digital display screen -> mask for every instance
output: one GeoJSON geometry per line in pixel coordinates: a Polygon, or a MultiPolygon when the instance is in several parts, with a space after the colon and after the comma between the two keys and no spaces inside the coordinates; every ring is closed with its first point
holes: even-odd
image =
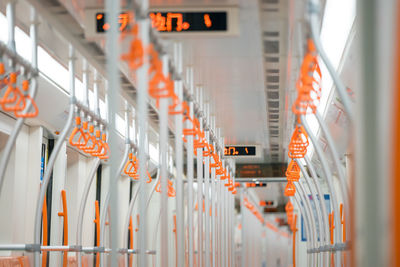
{"type": "MultiPolygon", "coordinates": [[[[227,11],[220,11],[218,12],[153,12],[149,13],[152,27],[156,29],[160,32],[171,32],[175,33],[184,32],[223,32],[228,30],[227,11]]],[[[96,21],[96,33],[105,33],[110,27],[106,19],[106,14],[103,12],[97,12],[95,17],[96,21]]],[[[129,14],[126,12],[121,12],[118,18],[119,28],[120,32],[129,29],[129,14]]]]}
{"type": "Polygon", "coordinates": [[[224,155],[227,156],[256,156],[256,147],[254,146],[226,146],[224,150],[224,155]]]}
{"type": "Polygon", "coordinates": [[[151,12],[149,16],[151,17],[152,27],[156,29],[160,32],[198,32],[227,31],[227,12],[151,12]]]}

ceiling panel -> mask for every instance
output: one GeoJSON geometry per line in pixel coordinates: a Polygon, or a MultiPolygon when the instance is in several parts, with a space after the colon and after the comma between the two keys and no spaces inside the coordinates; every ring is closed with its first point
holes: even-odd
{"type": "Polygon", "coordinates": [[[257,0],[238,1],[239,13],[239,35],[228,37],[211,37],[193,38],[181,37],[185,53],[184,57],[185,65],[194,65],[196,82],[201,83],[212,100],[216,108],[215,112],[219,124],[222,128],[227,144],[261,144],[265,149],[267,145],[266,110],[262,57],[258,4],[257,0]]]}

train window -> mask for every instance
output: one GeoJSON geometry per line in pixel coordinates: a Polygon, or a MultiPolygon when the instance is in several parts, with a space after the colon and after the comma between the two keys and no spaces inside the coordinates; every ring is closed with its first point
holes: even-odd
{"type": "MultiPolygon", "coordinates": [[[[61,88],[68,93],[69,88],[64,85],[68,84],[68,69],[61,64],[54,58],[42,47],[38,45],[38,67],[42,74],[46,75],[46,77],[57,84],[61,88]]],[[[32,50],[30,48],[30,39],[29,35],[24,32],[21,28],[15,26],[15,31],[16,47],[17,53],[30,62],[32,50]]],[[[0,13],[0,25],[4,25],[4,27],[0,27],[0,41],[7,42],[8,35],[7,20],[5,16],[0,13]]],[[[82,81],[77,78],[75,80],[76,92],[77,98],[81,100],[83,99],[84,90],[84,86],[82,81]]]]}
{"type": "Polygon", "coordinates": [[[159,162],[159,151],[157,147],[150,143],[149,145],[149,149],[150,159],[156,163],[157,165],[159,162]]]}
{"type": "Polygon", "coordinates": [[[7,19],[2,12],[1,14],[0,12],[0,25],[2,25],[2,27],[0,27],[0,41],[7,43],[8,33],[8,24],[7,19]]]}
{"type": "Polygon", "coordinates": [[[125,121],[121,116],[117,115],[116,116],[116,128],[117,132],[118,132],[123,136],[125,136],[125,129],[126,129],[125,125],[125,121]]]}
{"type": "MultiPolygon", "coordinates": [[[[60,64],[48,53],[40,46],[38,48],[38,67],[42,74],[46,75],[47,78],[59,85],[68,85],[69,80],[68,79],[68,71],[65,67],[60,64]]],[[[62,88],[67,91],[64,87],[60,86],[62,88]]]]}
{"type": "Polygon", "coordinates": [[[85,89],[83,82],[80,79],[76,78],[75,79],[75,87],[77,99],[83,101],[84,97],[85,89]]]}
{"type": "Polygon", "coordinates": [[[106,103],[102,100],[100,98],[99,103],[100,114],[103,119],[106,119],[107,117],[107,110],[106,103]]]}

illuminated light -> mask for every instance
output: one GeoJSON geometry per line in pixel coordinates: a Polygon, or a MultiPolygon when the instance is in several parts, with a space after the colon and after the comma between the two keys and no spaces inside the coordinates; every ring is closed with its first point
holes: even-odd
{"type": "Polygon", "coordinates": [[[183,30],[187,30],[190,28],[190,24],[188,22],[184,22],[182,13],[168,13],[164,17],[162,13],[158,12],[159,13],[151,13],[149,14],[153,28],[157,29],[159,31],[173,32],[174,31],[180,32],[183,30]]]}
{"type": "Polygon", "coordinates": [[[119,15],[119,19],[118,21],[120,25],[119,29],[121,32],[125,30],[127,27],[129,23],[129,17],[128,13],[122,13],[119,15]]]}
{"type": "Polygon", "coordinates": [[[107,23],[106,22],[103,26],[104,31],[105,30],[108,30],[110,27],[111,26],[107,23]]]}
{"type": "Polygon", "coordinates": [[[183,30],[185,30],[189,29],[190,25],[188,22],[184,22],[182,13],[167,13],[167,17],[166,26],[168,32],[169,32],[173,31],[172,26],[172,20],[175,19],[176,19],[176,25],[175,30],[179,32],[183,30]]]}
{"type": "Polygon", "coordinates": [[[97,14],[96,19],[99,20],[103,18],[103,14],[97,14]]]}
{"type": "Polygon", "coordinates": [[[212,26],[212,22],[210,18],[210,15],[209,14],[205,14],[204,17],[204,22],[207,28],[210,28],[212,26]]]}
{"type": "Polygon", "coordinates": [[[159,31],[166,31],[167,29],[165,25],[166,25],[166,17],[162,16],[162,14],[158,12],[157,14],[153,13],[149,13],[151,14],[149,15],[151,20],[152,28],[154,28],[158,30],[159,31]]]}
{"type": "Polygon", "coordinates": [[[169,13],[167,14],[167,18],[166,25],[167,31],[171,32],[172,30],[172,20],[175,19],[177,20],[176,25],[177,23],[176,30],[177,32],[182,31],[182,25],[183,21],[182,14],[176,13],[169,13]]]}
{"type": "Polygon", "coordinates": [[[182,25],[182,28],[185,30],[189,29],[190,25],[188,22],[184,22],[182,25]]]}

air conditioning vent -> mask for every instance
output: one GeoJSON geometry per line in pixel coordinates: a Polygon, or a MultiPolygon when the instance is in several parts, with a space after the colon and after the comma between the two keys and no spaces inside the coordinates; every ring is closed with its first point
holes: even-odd
{"type": "Polygon", "coordinates": [[[264,40],[264,53],[268,54],[273,53],[279,53],[279,41],[274,41],[264,40]]]}
{"type": "Polygon", "coordinates": [[[279,101],[268,101],[268,106],[274,108],[279,108],[279,101]]]}
{"type": "Polygon", "coordinates": [[[263,36],[266,37],[279,37],[279,32],[275,31],[273,32],[269,31],[265,31],[264,33],[263,31],[263,36]]]}
{"type": "Polygon", "coordinates": [[[279,99],[279,92],[268,92],[267,95],[269,99],[279,99]]]}
{"type": "Polygon", "coordinates": [[[270,63],[274,63],[275,61],[275,63],[279,62],[279,57],[265,57],[265,61],[270,63]]]}
{"type": "Polygon", "coordinates": [[[266,72],[269,73],[279,74],[279,69],[267,69],[266,72]]]}
{"type": "Polygon", "coordinates": [[[277,12],[280,10],[277,8],[264,8],[263,11],[266,12],[277,12]]]}
{"type": "Polygon", "coordinates": [[[274,85],[268,84],[267,87],[268,90],[279,90],[279,85],[274,85]]]}
{"type": "Polygon", "coordinates": [[[274,76],[276,75],[272,76],[270,75],[268,76],[267,77],[267,82],[270,83],[279,83],[279,76],[274,76]]]}
{"type": "Polygon", "coordinates": [[[283,99],[286,79],[286,74],[285,70],[287,60],[281,55],[286,53],[287,48],[281,45],[287,42],[286,25],[281,17],[286,15],[287,3],[279,0],[259,0],[261,20],[261,34],[264,57],[265,89],[265,94],[267,105],[269,138],[270,151],[274,151],[271,158],[272,162],[285,158],[282,154],[282,148],[280,144],[282,134],[286,128],[281,117],[283,113],[282,110],[286,105],[283,99]]]}
{"type": "Polygon", "coordinates": [[[275,114],[269,114],[269,118],[272,119],[279,119],[279,115],[275,114]]]}

